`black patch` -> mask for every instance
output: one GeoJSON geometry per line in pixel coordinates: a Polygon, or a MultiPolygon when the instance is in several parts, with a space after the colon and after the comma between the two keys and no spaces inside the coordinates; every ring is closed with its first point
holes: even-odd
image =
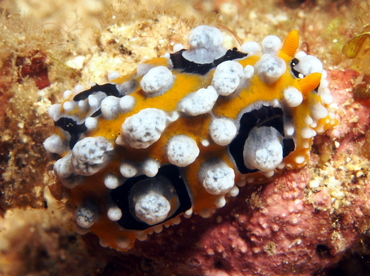
{"type": "Polygon", "coordinates": [[[69,144],[70,148],[72,149],[79,139],[80,135],[81,134],[85,132],[86,132],[87,128],[84,123],[78,125],[77,122],[70,118],[64,117],[61,118],[55,122],[55,125],[61,128],[69,133],[71,137],[69,144]]]}
{"type": "Polygon", "coordinates": [[[88,98],[88,96],[96,92],[100,92],[99,91],[103,92],[109,96],[111,95],[117,97],[122,97],[117,89],[115,84],[109,83],[101,85],[96,84],[89,89],[82,92],[76,95],[73,99],[74,101],[78,101],[83,100],[88,98]]]}
{"type": "Polygon", "coordinates": [[[290,152],[294,151],[295,147],[294,140],[291,138],[286,138],[284,139],[283,140],[283,157],[285,158],[290,152]]]}
{"type": "Polygon", "coordinates": [[[293,75],[297,78],[300,78],[300,75],[304,76],[303,75],[303,74],[298,71],[294,69],[294,65],[295,67],[299,62],[300,61],[296,58],[293,58],[291,62],[290,63],[291,71],[293,75]]]}
{"type": "MultiPolygon", "coordinates": [[[[143,175],[127,179],[124,184],[119,187],[111,191],[111,196],[113,200],[122,211],[122,218],[118,222],[119,225],[126,229],[137,230],[144,230],[153,226],[145,223],[136,219],[132,214],[130,210],[130,196],[131,190],[136,183],[149,177],[143,175]]],[[[190,208],[192,204],[187,190],[186,185],[180,174],[179,168],[173,165],[165,165],[160,168],[157,174],[166,177],[174,187],[179,198],[179,207],[173,215],[162,222],[157,224],[160,224],[184,212],[190,208]]]]}
{"type": "MultiPolygon", "coordinates": [[[[268,106],[264,106],[259,109],[251,111],[243,114],[240,120],[240,126],[238,135],[234,139],[229,146],[229,150],[231,154],[234,159],[239,171],[244,174],[259,171],[256,169],[251,170],[247,168],[244,163],[243,152],[245,142],[249,135],[249,133],[253,127],[260,127],[262,126],[273,127],[278,130],[281,135],[284,136],[283,112],[281,108],[276,108],[268,106]]],[[[294,150],[295,145],[293,139],[289,138],[283,140],[283,157],[287,156],[290,152],[294,150]]]]}
{"type": "Polygon", "coordinates": [[[98,109],[97,111],[93,113],[90,117],[97,117],[101,115],[102,114],[101,109],[98,109]]]}
{"type": "Polygon", "coordinates": [[[211,63],[203,64],[199,64],[188,60],[183,57],[182,53],[187,50],[184,49],[170,55],[171,60],[173,64],[173,68],[180,70],[185,73],[191,73],[195,74],[204,75],[224,61],[245,58],[247,54],[238,51],[236,47],[231,50],[228,50],[225,55],[220,58],[215,60],[211,63]]]}

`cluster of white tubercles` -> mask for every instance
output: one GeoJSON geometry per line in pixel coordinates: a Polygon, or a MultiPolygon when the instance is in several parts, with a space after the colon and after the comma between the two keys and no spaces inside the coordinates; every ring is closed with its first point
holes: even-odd
{"type": "Polygon", "coordinates": [[[139,163],[135,163],[130,161],[122,161],[120,165],[120,176],[115,174],[109,173],[104,177],[104,184],[107,188],[111,190],[115,189],[124,183],[125,179],[133,177],[140,175],[145,175],[148,177],[152,177],[156,176],[160,167],[160,163],[156,160],[151,158],[148,158],[139,163]]]}
{"type": "MultiPolygon", "coordinates": [[[[134,107],[135,103],[135,99],[131,96],[128,95],[123,97],[108,96],[104,98],[101,102],[100,109],[101,107],[102,116],[106,119],[110,120],[114,119],[121,113],[125,113],[129,111],[134,107]]],[[[97,121],[97,119],[95,118],[90,117],[86,119],[85,123],[88,129],[94,129],[93,124],[90,128],[87,123],[88,119],[93,119],[97,121]]]]}
{"type": "Polygon", "coordinates": [[[240,90],[240,89],[253,75],[254,70],[252,66],[247,66],[245,69],[241,64],[236,61],[225,61],[218,65],[216,68],[213,76],[211,85],[206,88],[202,88],[197,91],[190,94],[180,101],[177,108],[180,111],[188,115],[195,116],[211,112],[219,96],[228,96],[240,90]]]}
{"type": "Polygon", "coordinates": [[[277,168],[283,159],[283,151],[282,136],[275,128],[271,127],[261,126],[263,127],[256,127],[251,130],[248,137],[245,142],[244,146],[243,155],[245,166],[250,169],[257,169],[262,172],[267,173],[273,173],[274,169],[277,168]]]}
{"type": "MultiPolygon", "coordinates": [[[[282,43],[279,37],[271,35],[264,38],[262,42],[262,47],[256,42],[252,41],[246,42],[241,46],[241,50],[249,55],[254,55],[261,56],[260,60],[256,63],[255,68],[257,74],[261,80],[267,84],[271,84],[275,82],[285,73],[286,69],[286,64],[284,60],[277,56],[282,46],[282,43]]],[[[253,75],[254,71],[249,68],[247,71],[249,75],[253,75]]],[[[247,69],[245,67],[244,71],[247,69]]]]}
{"type": "Polygon", "coordinates": [[[149,177],[154,177],[157,173],[159,169],[160,165],[160,164],[157,160],[150,158],[148,158],[139,163],[135,163],[130,161],[122,161],[120,165],[120,171],[121,175],[125,178],[130,178],[135,176],[144,174],[145,175],[149,177]]]}
{"type": "MultiPolygon", "coordinates": [[[[299,77],[302,78],[310,74],[315,73],[321,73],[322,77],[317,92],[321,99],[321,104],[319,101],[311,106],[310,115],[308,119],[306,119],[306,123],[309,127],[313,128],[315,132],[320,133],[324,132],[323,124],[328,122],[323,121],[319,122],[322,118],[327,118],[327,120],[335,120],[336,116],[335,114],[336,106],[332,104],[333,98],[328,87],[328,81],[326,80],[327,72],[323,70],[323,66],[321,61],[315,57],[307,54],[303,52],[298,52],[295,57],[300,61],[292,68],[298,72],[299,72],[299,77]],[[323,106],[325,105],[330,105],[327,107],[323,106]]],[[[303,131],[305,136],[310,136],[306,129],[303,131]]]]}
{"type": "Polygon", "coordinates": [[[97,137],[87,137],[77,142],[72,151],[62,158],[57,161],[54,165],[54,170],[64,185],[70,188],[81,183],[81,176],[89,176],[94,174],[105,167],[110,162],[113,151],[113,144],[105,138],[99,136],[97,137]]]}

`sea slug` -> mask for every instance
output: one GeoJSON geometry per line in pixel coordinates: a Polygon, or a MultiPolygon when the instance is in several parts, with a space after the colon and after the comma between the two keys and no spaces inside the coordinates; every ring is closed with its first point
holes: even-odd
{"type": "Polygon", "coordinates": [[[189,48],[142,63],[128,76],[117,76],[108,83],[85,89],[80,86],[64,92],[64,101],[50,106],[49,113],[55,124],[55,133],[44,142],[45,149],[59,158],[54,165],[54,171],[67,192],[67,206],[74,212],[78,229],[83,233],[89,231],[97,234],[102,245],[125,251],[133,246],[135,239],[144,240],[149,233],[162,231],[162,227],[178,223],[182,214],[187,217],[194,213],[208,218],[217,208],[224,206],[228,197],[238,195],[239,188],[249,183],[262,183],[286,169],[295,169],[304,166],[309,161],[312,138],[337,124],[335,111],[322,63],[316,57],[297,51],[299,40],[298,31],[291,31],[283,42],[276,36],[270,35],[263,39],[261,45],[256,42],[246,42],[241,47],[228,50],[222,46],[223,36],[218,28],[201,25],[192,30],[189,37],[189,48]]]}

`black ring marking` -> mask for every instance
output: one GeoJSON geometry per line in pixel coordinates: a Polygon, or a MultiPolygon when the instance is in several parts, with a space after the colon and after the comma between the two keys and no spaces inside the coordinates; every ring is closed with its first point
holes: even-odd
{"type": "MultiPolygon", "coordinates": [[[[244,163],[243,152],[245,142],[249,135],[249,133],[253,127],[259,127],[264,126],[273,127],[278,130],[281,135],[284,136],[284,130],[283,111],[281,108],[277,108],[268,106],[264,106],[259,109],[244,113],[240,120],[240,126],[238,134],[230,144],[229,149],[230,153],[234,159],[236,164],[239,171],[244,174],[259,171],[256,169],[251,170],[247,168],[244,163]]],[[[290,152],[294,150],[295,146],[292,138],[285,138],[283,141],[283,157],[287,156],[290,152]]]]}
{"type": "Polygon", "coordinates": [[[301,78],[300,75],[303,76],[303,74],[298,71],[294,69],[294,65],[295,67],[299,62],[300,61],[296,58],[293,58],[291,62],[290,63],[291,71],[293,75],[297,78],[301,78]]]}
{"type": "MultiPolygon", "coordinates": [[[[137,230],[144,230],[153,226],[145,223],[136,219],[132,214],[130,210],[130,194],[133,187],[138,181],[148,178],[146,175],[139,176],[127,179],[124,184],[117,188],[111,191],[111,196],[113,200],[122,211],[122,218],[117,221],[119,225],[126,229],[137,230]]],[[[169,217],[165,220],[155,225],[161,224],[164,222],[173,218],[179,214],[184,212],[191,207],[191,200],[187,190],[186,185],[183,179],[180,174],[180,171],[178,167],[173,165],[165,165],[160,168],[157,174],[165,177],[168,179],[175,189],[179,199],[179,207],[172,216],[169,217]]]]}
{"type": "Polygon", "coordinates": [[[200,64],[190,61],[184,58],[182,54],[186,50],[184,49],[170,55],[171,60],[173,64],[173,68],[181,70],[182,72],[203,75],[207,74],[209,71],[216,67],[221,63],[225,61],[243,58],[247,56],[247,54],[238,51],[236,47],[231,50],[228,50],[225,55],[213,61],[212,63],[200,64]]]}
{"type": "Polygon", "coordinates": [[[111,95],[117,97],[121,97],[124,95],[120,95],[120,94],[115,84],[109,83],[108,83],[101,85],[97,84],[93,86],[89,89],[82,92],[76,95],[73,99],[74,101],[78,101],[83,100],[88,98],[88,96],[96,92],[101,92],[99,91],[106,93],[108,97],[109,96],[111,95]]]}
{"type": "Polygon", "coordinates": [[[80,135],[81,134],[87,131],[87,126],[86,128],[85,123],[78,125],[76,121],[70,118],[65,117],[61,117],[58,121],[55,122],[55,126],[57,126],[61,128],[69,133],[71,137],[69,143],[70,148],[72,149],[79,139],[80,135]]]}

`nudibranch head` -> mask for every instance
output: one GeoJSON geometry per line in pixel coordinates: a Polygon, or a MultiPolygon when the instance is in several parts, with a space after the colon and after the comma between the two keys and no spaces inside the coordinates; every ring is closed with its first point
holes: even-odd
{"type": "Polygon", "coordinates": [[[238,187],[250,183],[261,183],[283,169],[293,169],[303,167],[308,161],[313,137],[336,124],[335,111],[322,63],[316,58],[301,52],[296,53],[298,46],[298,31],[290,32],[283,43],[277,36],[267,36],[260,45],[256,42],[246,42],[238,49],[227,50],[222,46],[223,36],[217,28],[206,26],[199,26],[190,33],[189,48],[140,64],[134,72],[127,76],[118,77],[103,85],[96,85],[84,90],[79,86],[73,91],[66,90],[62,103],[51,106],[48,112],[55,123],[55,133],[44,142],[45,149],[59,157],[54,166],[54,171],[67,192],[69,206],[74,210],[77,226],[82,232],[91,231],[99,237],[102,244],[121,250],[126,250],[132,247],[136,238],[142,240],[149,233],[161,231],[162,227],[177,223],[181,214],[188,216],[194,213],[207,217],[226,203],[226,197],[238,195],[238,187]]]}

